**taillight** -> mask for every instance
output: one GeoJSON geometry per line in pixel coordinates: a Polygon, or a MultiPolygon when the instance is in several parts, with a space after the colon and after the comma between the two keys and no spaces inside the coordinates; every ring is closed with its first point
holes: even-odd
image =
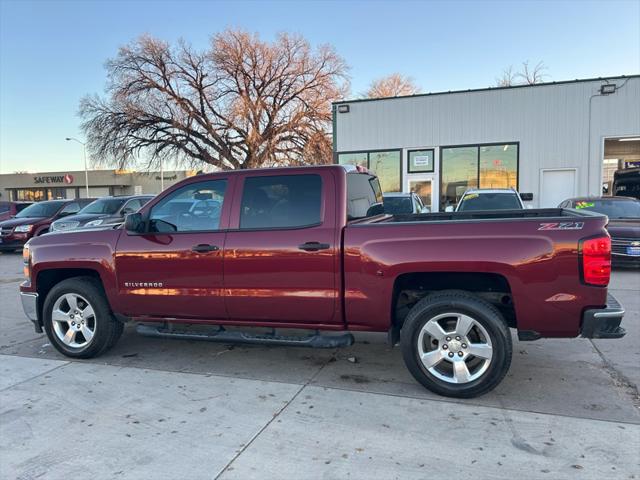
{"type": "Polygon", "coordinates": [[[611,240],[609,236],[585,239],[580,242],[582,274],[583,279],[586,284],[600,286],[607,286],[610,280],[611,266],[611,240]]]}

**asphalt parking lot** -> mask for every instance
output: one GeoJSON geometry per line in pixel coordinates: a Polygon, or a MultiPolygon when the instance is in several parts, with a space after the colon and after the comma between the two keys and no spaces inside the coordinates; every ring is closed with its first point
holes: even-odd
{"type": "Polygon", "coordinates": [[[628,311],[623,322],[629,334],[622,340],[602,341],[571,339],[516,342],[511,370],[501,385],[485,397],[463,401],[434,396],[417,384],[404,367],[399,349],[387,347],[384,336],[358,335],[354,347],[336,350],[241,346],[143,338],[128,327],[118,345],[105,356],[88,361],[70,361],[53,350],[44,335],[36,334],[21,309],[17,288],[21,280],[21,255],[1,254],[0,267],[0,477],[9,479],[138,478],[242,479],[255,478],[516,478],[640,478],[640,272],[615,271],[611,290],[628,311]]]}

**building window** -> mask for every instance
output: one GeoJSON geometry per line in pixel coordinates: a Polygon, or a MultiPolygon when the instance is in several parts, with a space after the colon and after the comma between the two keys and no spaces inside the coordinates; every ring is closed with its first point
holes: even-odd
{"type": "Polygon", "coordinates": [[[452,147],[441,147],[441,178],[440,209],[444,210],[447,206],[455,206],[464,192],[470,188],[518,188],[518,159],[519,145],[515,142],[505,144],[498,144],[452,147]]]}
{"type": "Polygon", "coordinates": [[[339,154],[338,156],[339,164],[344,165],[348,165],[359,166],[363,167],[368,168],[368,155],[365,151],[360,153],[353,153],[339,154]]]}
{"type": "Polygon", "coordinates": [[[517,188],[518,148],[517,144],[507,144],[503,145],[498,145],[480,146],[479,183],[480,188],[517,188]]]}
{"type": "Polygon", "coordinates": [[[408,173],[429,173],[434,172],[434,149],[430,149],[426,150],[408,150],[408,173]]]}
{"type": "Polygon", "coordinates": [[[338,154],[338,163],[342,165],[354,165],[366,167],[379,178],[381,186],[383,192],[397,192],[401,191],[401,150],[389,150],[387,151],[357,152],[355,153],[342,153],[338,154]]]}

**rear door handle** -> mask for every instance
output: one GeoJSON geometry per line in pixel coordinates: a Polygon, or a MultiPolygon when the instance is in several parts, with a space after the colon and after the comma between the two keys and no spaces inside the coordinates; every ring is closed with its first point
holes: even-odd
{"type": "Polygon", "coordinates": [[[194,252],[200,253],[204,253],[208,252],[217,251],[219,250],[219,247],[214,245],[206,244],[200,244],[193,246],[191,250],[194,252]]]}
{"type": "Polygon", "coordinates": [[[325,243],[313,242],[307,242],[298,246],[299,249],[313,252],[330,248],[330,245],[325,243]]]}

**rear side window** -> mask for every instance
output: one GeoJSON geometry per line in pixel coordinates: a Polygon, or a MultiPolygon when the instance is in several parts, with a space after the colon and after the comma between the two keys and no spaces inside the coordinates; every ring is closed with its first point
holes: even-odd
{"type": "Polygon", "coordinates": [[[322,181],[319,175],[312,174],[310,175],[294,175],[249,177],[245,179],[241,205],[240,222],[240,229],[295,228],[316,225],[321,222],[321,207],[322,181]]]}
{"type": "Polygon", "coordinates": [[[361,173],[350,173],[346,175],[347,179],[347,216],[348,220],[352,220],[376,215],[384,213],[383,198],[378,178],[374,176],[361,173]]]}

